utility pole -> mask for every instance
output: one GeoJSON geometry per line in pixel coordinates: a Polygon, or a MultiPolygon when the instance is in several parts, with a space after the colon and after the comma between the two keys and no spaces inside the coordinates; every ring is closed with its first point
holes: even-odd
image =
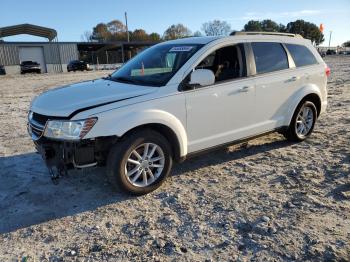
{"type": "Polygon", "coordinates": [[[329,42],[329,48],[331,44],[332,31],[330,31],[329,42]]]}
{"type": "Polygon", "coordinates": [[[125,20],[126,26],[127,38],[127,42],[129,42],[129,34],[128,25],[127,16],[127,12],[125,12],[125,20]]]}

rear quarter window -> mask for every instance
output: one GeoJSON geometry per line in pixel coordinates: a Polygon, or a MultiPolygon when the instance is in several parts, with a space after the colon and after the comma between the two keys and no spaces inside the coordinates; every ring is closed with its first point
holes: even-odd
{"type": "Polygon", "coordinates": [[[293,59],[296,66],[297,67],[305,66],[315,64],[318,62],[310,50],[306,47],[302,45],[292,44],[286,44],[286,46],[293,59]]]}
{"type": "Polygon", "coordinates": [[[280,43],[266,42],[252,42],[251,45],[253,50],[255,61],[257,74],[271,72],[290,68],[289,65],[287,55],[283,47],[280,43]]]}

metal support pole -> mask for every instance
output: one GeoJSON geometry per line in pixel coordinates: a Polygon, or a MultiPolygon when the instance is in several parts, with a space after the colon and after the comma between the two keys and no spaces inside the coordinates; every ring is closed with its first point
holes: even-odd
{"type": "Polygon", "coordinates": [[[332,31],[330,31],[329,42],[329,48],[331,44],[332,31]]]}
{"type": "Polygon", "coordinates": [[[96,69],[94,58],[94,51],[91,51],[91,63],[94,65],[95,71],[96,69]]]}
{"type": "Polygon", "coordinates": [[[129,34],[128,25],[127,16],[127,12],[125,12],[125,16],[126,28],[127,38],[127,42],[129,42],[129,34]]]}
{"type": "Polygon", "coordinates": [[[125,45],[121,44],[122,58],[122,63],[124,63],[124,46],[125,45]]]}
{"type": "Polygon", "coordinates": [[[106,63],[109,64],[108,53],[107,49],[106,52],[106,63]]]}
{"type": "Polygon", "coordinates": [[[58,52],[58,58],[60,66],[60,70],[61,74],[63,72],[63,68],[62,64],[61,55],[60,48],[58,40],[58,36],[56,36],[56,40],[58,52]]]}

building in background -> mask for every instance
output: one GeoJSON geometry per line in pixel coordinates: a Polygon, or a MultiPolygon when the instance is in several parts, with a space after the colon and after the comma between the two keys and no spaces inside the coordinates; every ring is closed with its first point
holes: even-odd
{"type": "Polygon", "coordinates": [[[66,72],[68,63],[73,60],[82,60],[90,64],[92,69],[98,70],[103,69],[116,69],[123,63],[144,49],[157,43],[158,42],[125,42],[121,41],[117,42],[100,43],[90,42],[58,42],[56,30],[29,24],[22,24],[13,26],[0,28],[0,39],[5,37],[22,34],[27,34],[46,38],[48,42],[12,42],[0,41],[0,65],[4,65],[7,74],[19,74],[21,61],[34,61],[40,64],[42,73],[51,73],[66,72]]]}
{"type": "Polygon", "coordinates": [[[65,72],[68,63],[72,60],[77,60],[79,56],[76,43],[54,43],[54,44],[47,42],[2,42],[0,45],[0,64],[4,66],[7,74],[20,74],[20,63],[24,61],[31,61],[38,62],[40,65],[42,73],[52,73],[65,72]]]}

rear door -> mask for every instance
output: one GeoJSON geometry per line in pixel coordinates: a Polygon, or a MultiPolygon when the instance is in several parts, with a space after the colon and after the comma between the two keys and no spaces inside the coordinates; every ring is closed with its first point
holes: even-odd
{"type": "Polygon", "coordinates": [[[301,84],[302,79],[301,76],[291,69],[294,65],[289,56],[283,44],[276,42],[252,42],[251,45],[252,63],[255,64],[256,71],[254,76],[256,91],[256,115],[255,115],[258,133],[269,131],[284,125],[288,109],[289,101],[291,96],[301,84]]]}
{"type": "Polygon", "coordinates": [[[298,74],[301,78],[303,85],[311,84],[315,84],[319,87],[325,87],[325,70],[324,65],[319,63],[313,53],[309,49],[309,48],[303,45],[286,43],[285,45],[293,60],[296,68],[295,67],[296,74],[298,74]]]}

